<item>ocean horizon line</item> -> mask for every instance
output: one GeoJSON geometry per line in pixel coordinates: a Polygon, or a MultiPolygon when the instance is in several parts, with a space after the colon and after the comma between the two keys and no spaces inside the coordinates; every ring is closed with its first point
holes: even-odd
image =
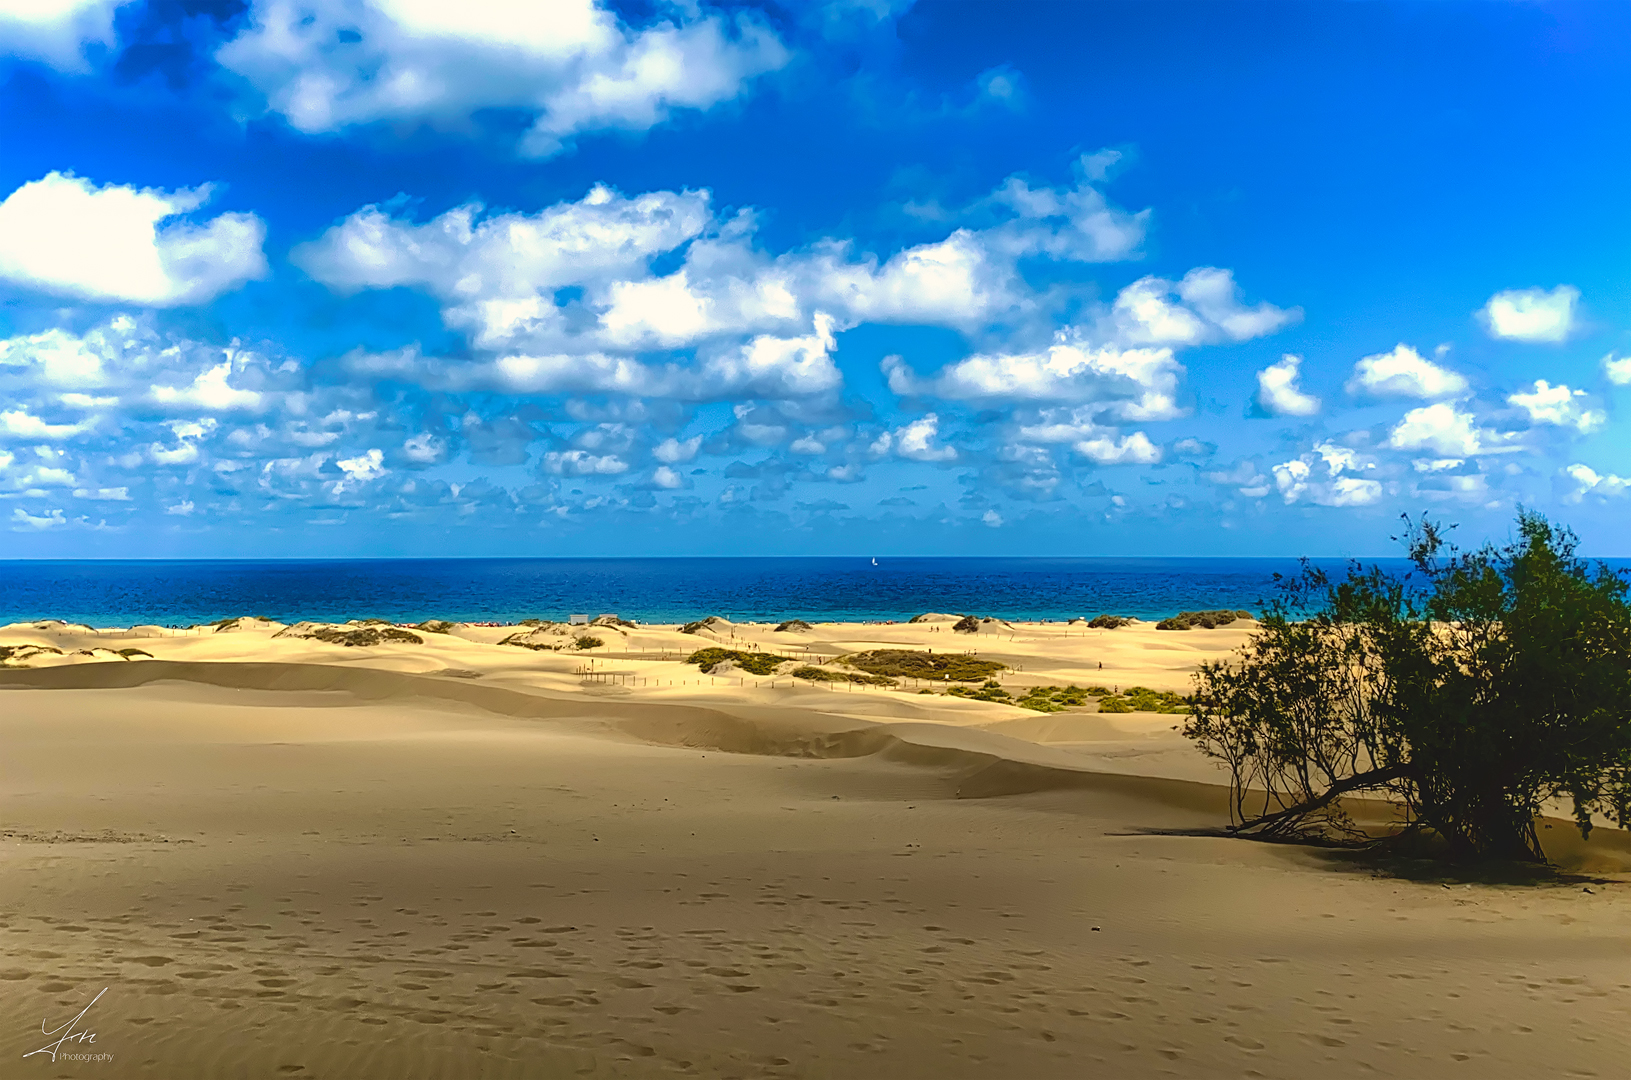
{"type": "MultiPolygon", "coordinates": [[[[240,616],[264,616],[282,622],[338,622],[367,617],[396,621],[520,622],[530,618],[564,621],[572,614],[611,614],[645,623],[685,623],[713,614],[741,621],[805,620],[839,622],[901,621],[926,612],[964,613],[1023,621],[1112,614],[1157,620],[1188,610],[1259,610],[1277,589],[1275,576],[1296,574],[1302,560],[1270,557],[1013,557],[989,556],[883,557],[805,556],[580,558],[537,556],[501,558],[0,561],[0,624],[56,619],[93,625],[199,625],[240,616]]],[[[1310,565],[1337,571],[1350,559],[1309,559],[1310,565]]]]}

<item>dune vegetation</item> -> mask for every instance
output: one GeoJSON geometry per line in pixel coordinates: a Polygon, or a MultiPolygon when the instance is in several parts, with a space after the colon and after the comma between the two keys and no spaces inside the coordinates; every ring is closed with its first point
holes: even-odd
{"type": "Polygon", "coordinates": [[[1133,686],[1120,693],[1105,694],[1099,702],[1099,711],[1106,713],[1150,712],[1165,714],[1186,714],[1192,711],[1191,702],[1183,696],[1171,691],[1157,691],[1141,686],[1133,686]]]}
{"type": "Polygon", "coordinates": [[[1212,629],[1230,624],[1238,620],[1252,620],[1252,612],[1241,610],[1213,610],[1211,611],[1184,611],[1175,616],[1159,621],[1156,628],[1162,630],[1212,629]]]}
{"type": "Polygon", "coordinates": [[[712,647],[695,651],[687,658],[686,663],[693,664],[705,672],[711,671],[716,665],[729,661],[737,668],[754,675],[767,676],[776,672],[780,664],[784,662],[783,658],[769,653],[712,647]]]}
{"type": "Polygon", "coordinates": [[[1421,838],[1455,856],[1545,861],[1536,825],[1547,803],[1567,802],[1584,837],[1600,816],[1623,827],[1631,823],[1631,615],[1626,575],[1577,557],[1575,536],[1526,511],[1518,516],[1516,541],[1463,553],[1447,543],[1441,528],[1425,520],[1411,525],[1404,540],[1415,572],[1405,576],[1355,564],[1340,581],[1305,563],[1301,574],[1284,581],[1259,630],[1233,660],[1204,663],[1198,673],[1194,713],[1182,730],[1204,753],[1228,765],[1235,829],[1242,835],[1376,841],[1353,821],[1342,800],[1356,796],[1380,797],[1402,805],[1408,822],[1400,835],[1421,838]]]}
{"type": "Polygon", "coordinates": [[[896,680],[888,677],[813,665],[806,665],[789,672],[792,677],[812,682],[853,683],[858,685],[889,686],[896,686],[896,680]]]}
{"type": "Polygon", "coordinates": [[[880,649],[851,654],[840,659],[843,664],[871,674],[900,678],[963,682],[982,682],[1006,668],[1005,664],[956,653],[932,653],[925,651],[898,649],[880,649]]]}

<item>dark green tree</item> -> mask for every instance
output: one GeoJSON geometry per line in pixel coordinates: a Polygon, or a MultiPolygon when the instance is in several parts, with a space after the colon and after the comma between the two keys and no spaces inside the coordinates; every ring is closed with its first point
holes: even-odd
{"type": "Polygon", "coordinates": [[[1583,834],[1589,834],[1595,814],[1625,826],[1631,805],[1631,609],[1624,575],[1576,557],[1577,538],[1534,513],[1520,512],[1516,539],[1505,546],[1458,552],[1431,521],[1412,525],[1404,539],[1415,571],[1405,576],[1356,565],[1338,582],[1306,563],[1267,607],[1260,631],[1234,661],[1204,665],[1197,677],[1195,710],[1182,729],[1205,753],[1229,765],[1236,830],[1244,835],[1369,837],[1351,821],[1342,800],[1363,794],[1403,804],[1411,829],[1435,832],[1457,855],[1544,861],[1535,823],[1546,805],[1566,799],[1583,834]]]}

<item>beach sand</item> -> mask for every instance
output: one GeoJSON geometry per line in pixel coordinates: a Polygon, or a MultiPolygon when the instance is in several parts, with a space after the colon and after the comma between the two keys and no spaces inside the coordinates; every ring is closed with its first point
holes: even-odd
{"type": "Polygon", "coordinates": [[[0,628],[0,645],[47,647],[0,670],[0,1051],[7,1075],[130,1077],[1504,1077],[1625,1075],[1624,1035],[1631,1009],[1631,847],[1624,832],[1600,829],[1586,845],[1561,822],[1546,833],[1551,854],[1575,876],[1541,884],[1461,880],[1437,869],[1209,834],[1228,821],[1221,775],[1156,713],[1036,712],[903,689],[827,689],[740,674],[711,679],[676,658],[702,644],[759,645],[814,658],[885,646],[968,652],[1011,665],[1003,683],[1187,689],[1194,665],[1239,646],[1251,625],[1191,632],[989,623],[977,636],[931,625],[819,625],[804,633],[722,624],[710,637],[666,628],[573,628],[607,642],[588,655],[497,645],[519,628],[467,627],[409,642],[351,648],[277,633],[278,626],[102,632],[51,624],[0,628]],[[96,998],[62,1054],[111,1054],[107,1061],[19,1059],[96,998]]]}

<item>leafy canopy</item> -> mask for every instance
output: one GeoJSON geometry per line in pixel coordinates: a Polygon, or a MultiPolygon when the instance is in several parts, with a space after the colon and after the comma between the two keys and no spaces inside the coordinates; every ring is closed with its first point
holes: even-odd
{"type": "Polygon", "coordinates": [[[1255,835],[1333,835],[1366,839],[1342,805],[1343,798],[1369,793],[1403,804],[1412,829],[1432,831],[1456,854],[1544,861],[1535,822],[1554,799],[1569,802],[1581,834],[1589,834],[1596,814],[1625,826],[1631,801],[1631,614],[1624,575],[1576,557],[1577,538],[1535,513],[1521,512],[1514,542],[1461,553],[1431,521],[1412,524],[1405,539],[1415,571],[1402,577],[1356,565],[1338,582],[1306,563],[1265,612],[1261,630],[1233,661],[1203,665],[1185,735],[1230,768],[1237,831],[1255,835]]]}

